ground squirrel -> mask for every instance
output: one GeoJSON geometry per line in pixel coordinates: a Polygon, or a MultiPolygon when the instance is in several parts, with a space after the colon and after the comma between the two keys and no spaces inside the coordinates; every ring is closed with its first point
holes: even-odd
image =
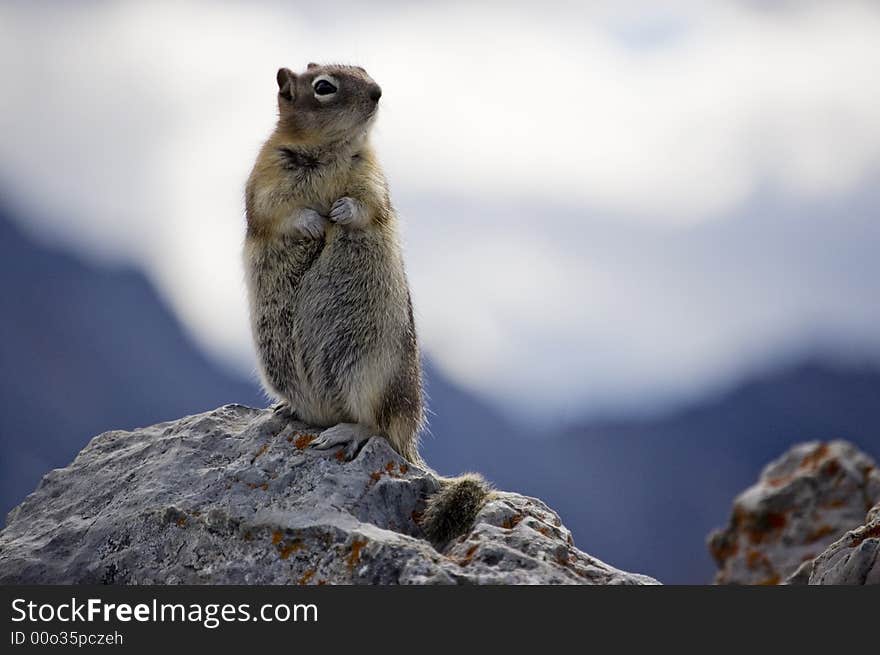
{"type": "MultiPolygon", "coordinates": [[[[313,425],[328,427],[310,445],[319,450],[343,445],[346,457],[353,458],[366,438],[382,434],[405,459],[424,466],[416,446],[425,421],[419,352],[409,291],[398,234],[397,221],[384,176],[368,138],[382,91],[362,67],[312,64],[300,75],[282,67],[277,73],[279,119],[275,131],[261,149],[246,186],[247,231],[244,255],[252,328],[264,387],[279,402],[277,408],[313,425]]],[[[470,474],[456,478],[441,478],[442,490],[429,499],[420,525],[433,543],[444,543],[468,529],[490,490],[481,477],[470,474]]]]}

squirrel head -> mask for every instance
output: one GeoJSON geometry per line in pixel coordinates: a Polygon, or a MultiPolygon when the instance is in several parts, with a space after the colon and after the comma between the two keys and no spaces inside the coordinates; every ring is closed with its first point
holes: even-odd
{"type": "Polygon", "coordinates": [[[277,73],[279,118],[280,125],[302,140],[317,143],[337,141],[353,138],[367,131],[376,115],[381,89],[362,67],[339,65],[323,65],[309,63],[306,71],[298,74],[287,68],[280,68],[277,73]]]}

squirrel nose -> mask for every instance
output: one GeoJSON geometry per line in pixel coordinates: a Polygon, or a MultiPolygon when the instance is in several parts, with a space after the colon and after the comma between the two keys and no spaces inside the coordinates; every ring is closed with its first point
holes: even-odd
{"type": "Polygon", "coordinates": [[[370,88],[369,94],[372,101],[377,102],[381,98],[382,92],[381,87],[375,85],[370,88]]]}

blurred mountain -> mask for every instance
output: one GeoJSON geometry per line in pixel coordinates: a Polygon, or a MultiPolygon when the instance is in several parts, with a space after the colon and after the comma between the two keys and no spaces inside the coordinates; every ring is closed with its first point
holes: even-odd
{"type": "MultiPolygon", "coordinates": [[[[432,430],[423,438],[422,451],[427,461],[443,474],[477,469],[502,488],[542,498],[558,510],[581,548],[621,568],[643,572],[669,583],[709,583],[715,570],[703,542],[711,529],[725,524],[733,496],[753,482],[762,466],[796,442],[812,439],[845,438],[876,458],[880,451],[880,371],[868,366],[834,365],[822,360],[810,360],[755,376],[732,389],[673,412],[651,418],[590,422],[565,428],[517,428],[473,394],[451,383],[430,362],[426,367],[432,430]]],[[[0,371],[0,512],[4,513],[23,499],[48,470],[68,464],[91,437],[109,429],[131,429],[236,402],[256,406],[265,405],[257,384],[223,370],[203,355],[143,275],[134,270],[101,267],[27,239],[15,226],[11,216],[0,208],[0,371]]]]}

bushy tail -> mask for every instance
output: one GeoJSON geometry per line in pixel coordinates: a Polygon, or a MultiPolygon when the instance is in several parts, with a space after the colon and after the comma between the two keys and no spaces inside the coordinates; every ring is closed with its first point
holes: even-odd
{"type": "Polygon", "coordinates": [[[491,494],[492,488],[479,474],[467,473],[454,478],[441,478],[441,490],[428,499],[426,509],[420,520],[421,527],[427,538],[437,547],[443,547],[452,540],[470,530],[478,513],[491,494]]]}

